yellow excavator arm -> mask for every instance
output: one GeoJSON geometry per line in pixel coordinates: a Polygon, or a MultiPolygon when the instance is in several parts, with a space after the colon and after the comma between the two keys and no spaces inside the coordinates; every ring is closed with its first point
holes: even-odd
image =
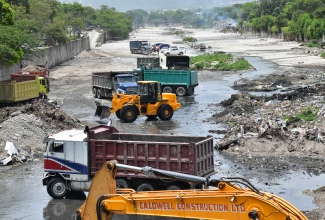
{"type": "Polygon", "coordinates": [[[108,220],[112,218],[113,214],[128,214],[158,216],[164,216],[184,218],[205,219],[230,220],[308,220],[296,207],[278,196],[265,192],[261,192],[245,179],[236,177],[232,178],[223,178],[219,180],[211,180],[200,177],[160,170],[149,167],[142,168],[119,164],[112,162],[106,162],[94,178],[86,201],[77,211],[77,219],[86,220],[108,220]],[[196,182],[215,187],[211,189],[191,190],[172,190],[141,192],[137,192],[131,189],[116,189],[115,180],[116,168],[129,169],[151,175],[157,175],[165,178],[167,177],[196,182]],[[247,187],[242,189],[241,185],[247,187]]]}

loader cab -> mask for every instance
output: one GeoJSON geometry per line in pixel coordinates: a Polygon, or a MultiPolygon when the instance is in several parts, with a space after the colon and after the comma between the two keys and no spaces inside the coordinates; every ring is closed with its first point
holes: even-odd
{"type": "Polygon", "coordinates": [[[154,104],[158,101],[161,101],[162,99],[161,90],[161,86],[159,82],[155,81],[138,81],[138,94],[137,94],[140,98],[140,104],[146,104],[151,103],[149,104],[154,104]]]}

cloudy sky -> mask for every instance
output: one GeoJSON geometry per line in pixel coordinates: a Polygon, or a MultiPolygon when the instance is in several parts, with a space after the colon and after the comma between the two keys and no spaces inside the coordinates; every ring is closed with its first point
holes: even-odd
{"type": "Polygon", "coordinates": [[[209,8],[221,6],[227,6],[232,5],[236,3],[243,3],[251,0],[60,0],[63,2],[69,3],[76,2],[80,3],[85,6],[90,6],[97,9],[102,5],[106,5],[110,7],[113,7],[117,9],[117,11],[124,11],[136,9],[153,10],[167,10],[180,8],[184,9],[203,8],[209,8]]]}

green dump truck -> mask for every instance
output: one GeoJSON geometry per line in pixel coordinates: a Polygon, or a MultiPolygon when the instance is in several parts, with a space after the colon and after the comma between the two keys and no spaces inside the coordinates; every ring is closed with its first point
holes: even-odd
{"type": "Polygon", "coordinates": [[[161,83],[162,91],[165,93],[175,93],[179,96],[186,96],[186,95],[190,96],[194,94],[194,89],[198,84],[198,72],[196,71],[189,70],[189,56],[168,56],[167,58],[166,65],[169,69],[161,69],[149,68],[146,66],[141,66],[141,68],[137,70],[140,80],[149,81],[157,81],[161,83]]]}
{"type": "Polygon", "coordinates": [[[44,77],[38,77],[38,75],[33,75],[11,74],[11,80],[5,81],[0,81],[0,105],[3,106],[18,105],[27,103],[40,98],[46,98],[48,91],[48,86],[44,77]]]}

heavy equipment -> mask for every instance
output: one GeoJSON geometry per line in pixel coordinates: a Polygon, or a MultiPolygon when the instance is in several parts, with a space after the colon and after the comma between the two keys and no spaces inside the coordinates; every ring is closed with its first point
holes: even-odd
{"type": "Polygon", "coordinates": [[[76,218],[79,220],[108,220],[112,218],[114,214],[127,214],[138,215],[161,216],[184,218],[206,219],[229,220],[307,220],[304,214],[287,201],[273,194],[260,191],[251,184],[248,180],[238,177],[233,177],[214,179],[205,178],[147,167],[141,168],[123,164],[119,164],[114,161],[106,161],[94,178],[87,198],[83,205],[78,209],[76,218]],[[210,189],[184,190],[173,190],[142,192],[137,192],[131,189],[116,189],[115,178],[117,168],[141,172],[151,177],[151,175],[195,182],[206,186],[215,187],[210,189]]]}
{"type": "Polygon", "coordinates": [[[96,110],[95,115],[101,118],[108,118],[111,113],[115,113],[118,118],[124,122],[130,123],[136,120],[139,115],[144,115],[148,117],[148,119],[154,119],[158,116],[162,120],[170,120],[172,117],[174,112],[182,106],[178,102],[175,94],[161,92],[161,84],[157,81],[138,81],[138,90],[137,94],[124,94],[118,91],[113,95],[112,103],[112,107],[104,106],[99,103],[100,102],[95,102],[97,106],[96,110]]]}

